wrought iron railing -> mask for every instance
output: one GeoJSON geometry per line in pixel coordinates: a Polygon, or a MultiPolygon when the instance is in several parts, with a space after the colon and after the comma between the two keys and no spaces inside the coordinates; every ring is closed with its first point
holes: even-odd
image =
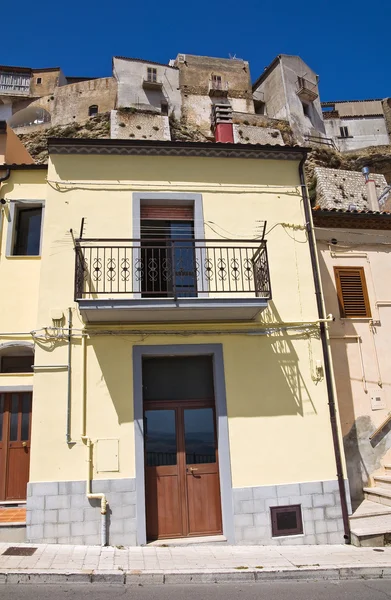
{"type": "Polygon", "coordinates": [[[75,250],[75,300],[109,297],[163,298],[223,296],[241,295],[247,297],[258,297],[271,298],[271,291],[266,241],[258,242],[244,240],[236,241],[179,239],[175,240],[141,240],[86,239],[76,241],[75,250]]]}

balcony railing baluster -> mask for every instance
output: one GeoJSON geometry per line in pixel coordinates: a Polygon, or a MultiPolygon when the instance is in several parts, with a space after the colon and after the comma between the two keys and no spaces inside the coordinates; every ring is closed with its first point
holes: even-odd
{"type": "Polygon", "coordinates": [[[75,253],[75,296],[76,300],[123,295],[124,297],[159,298],[197,297],[199,293],[210,295],[256,297],[271,298],[270,280],[266,244],[264,240],[256,244],[250,240],[193,240],[189,239],[167,240],[137,240],[89,239],[76,241],[75,253]]]}

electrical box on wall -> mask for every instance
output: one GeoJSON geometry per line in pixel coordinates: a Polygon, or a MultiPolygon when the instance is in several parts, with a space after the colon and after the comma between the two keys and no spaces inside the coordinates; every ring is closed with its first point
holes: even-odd
{"type": "Polygon", "coordinates": [[[96,443],[96,472],[119,472],[119,439],[98,439],[96,443]]]}
{"type": "Polygon", "coordinates": [[[372,410],[375,410],[386,409],[386,403],[382,395],[378,393],[376,394],[371,394],[371,406],[372,410]]]}

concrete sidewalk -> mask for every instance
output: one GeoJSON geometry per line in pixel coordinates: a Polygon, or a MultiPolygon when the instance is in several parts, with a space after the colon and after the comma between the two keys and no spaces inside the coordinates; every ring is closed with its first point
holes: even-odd
{"type": "Polygon", "coordinates": [[[163,547],[156,546],[119,548],[113,547],[57,545],[13,544],[0,543],[0,583],[19,583],[102,582],[124,584],[203,583],[237,581],[251,581],[313,579],[324,579],[391,578],[391,547],[379,548],[360,548],[345,545],[323,546],[231,546],[223,544],[163,547]],[[27,548],[36,549],[31,556],[19,556],[3,554],[11,546],[18,549],[27,548]]]}

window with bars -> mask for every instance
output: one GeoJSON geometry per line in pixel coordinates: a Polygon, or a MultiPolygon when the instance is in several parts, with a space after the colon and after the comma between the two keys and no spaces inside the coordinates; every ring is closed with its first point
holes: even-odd
{"type": "Polygon", "coordinates": [[[364,271],[364,267],[334,267],[334,271],[335,275],[340,314],[342,318],[371,318],[371,313],[364,271]]]}

